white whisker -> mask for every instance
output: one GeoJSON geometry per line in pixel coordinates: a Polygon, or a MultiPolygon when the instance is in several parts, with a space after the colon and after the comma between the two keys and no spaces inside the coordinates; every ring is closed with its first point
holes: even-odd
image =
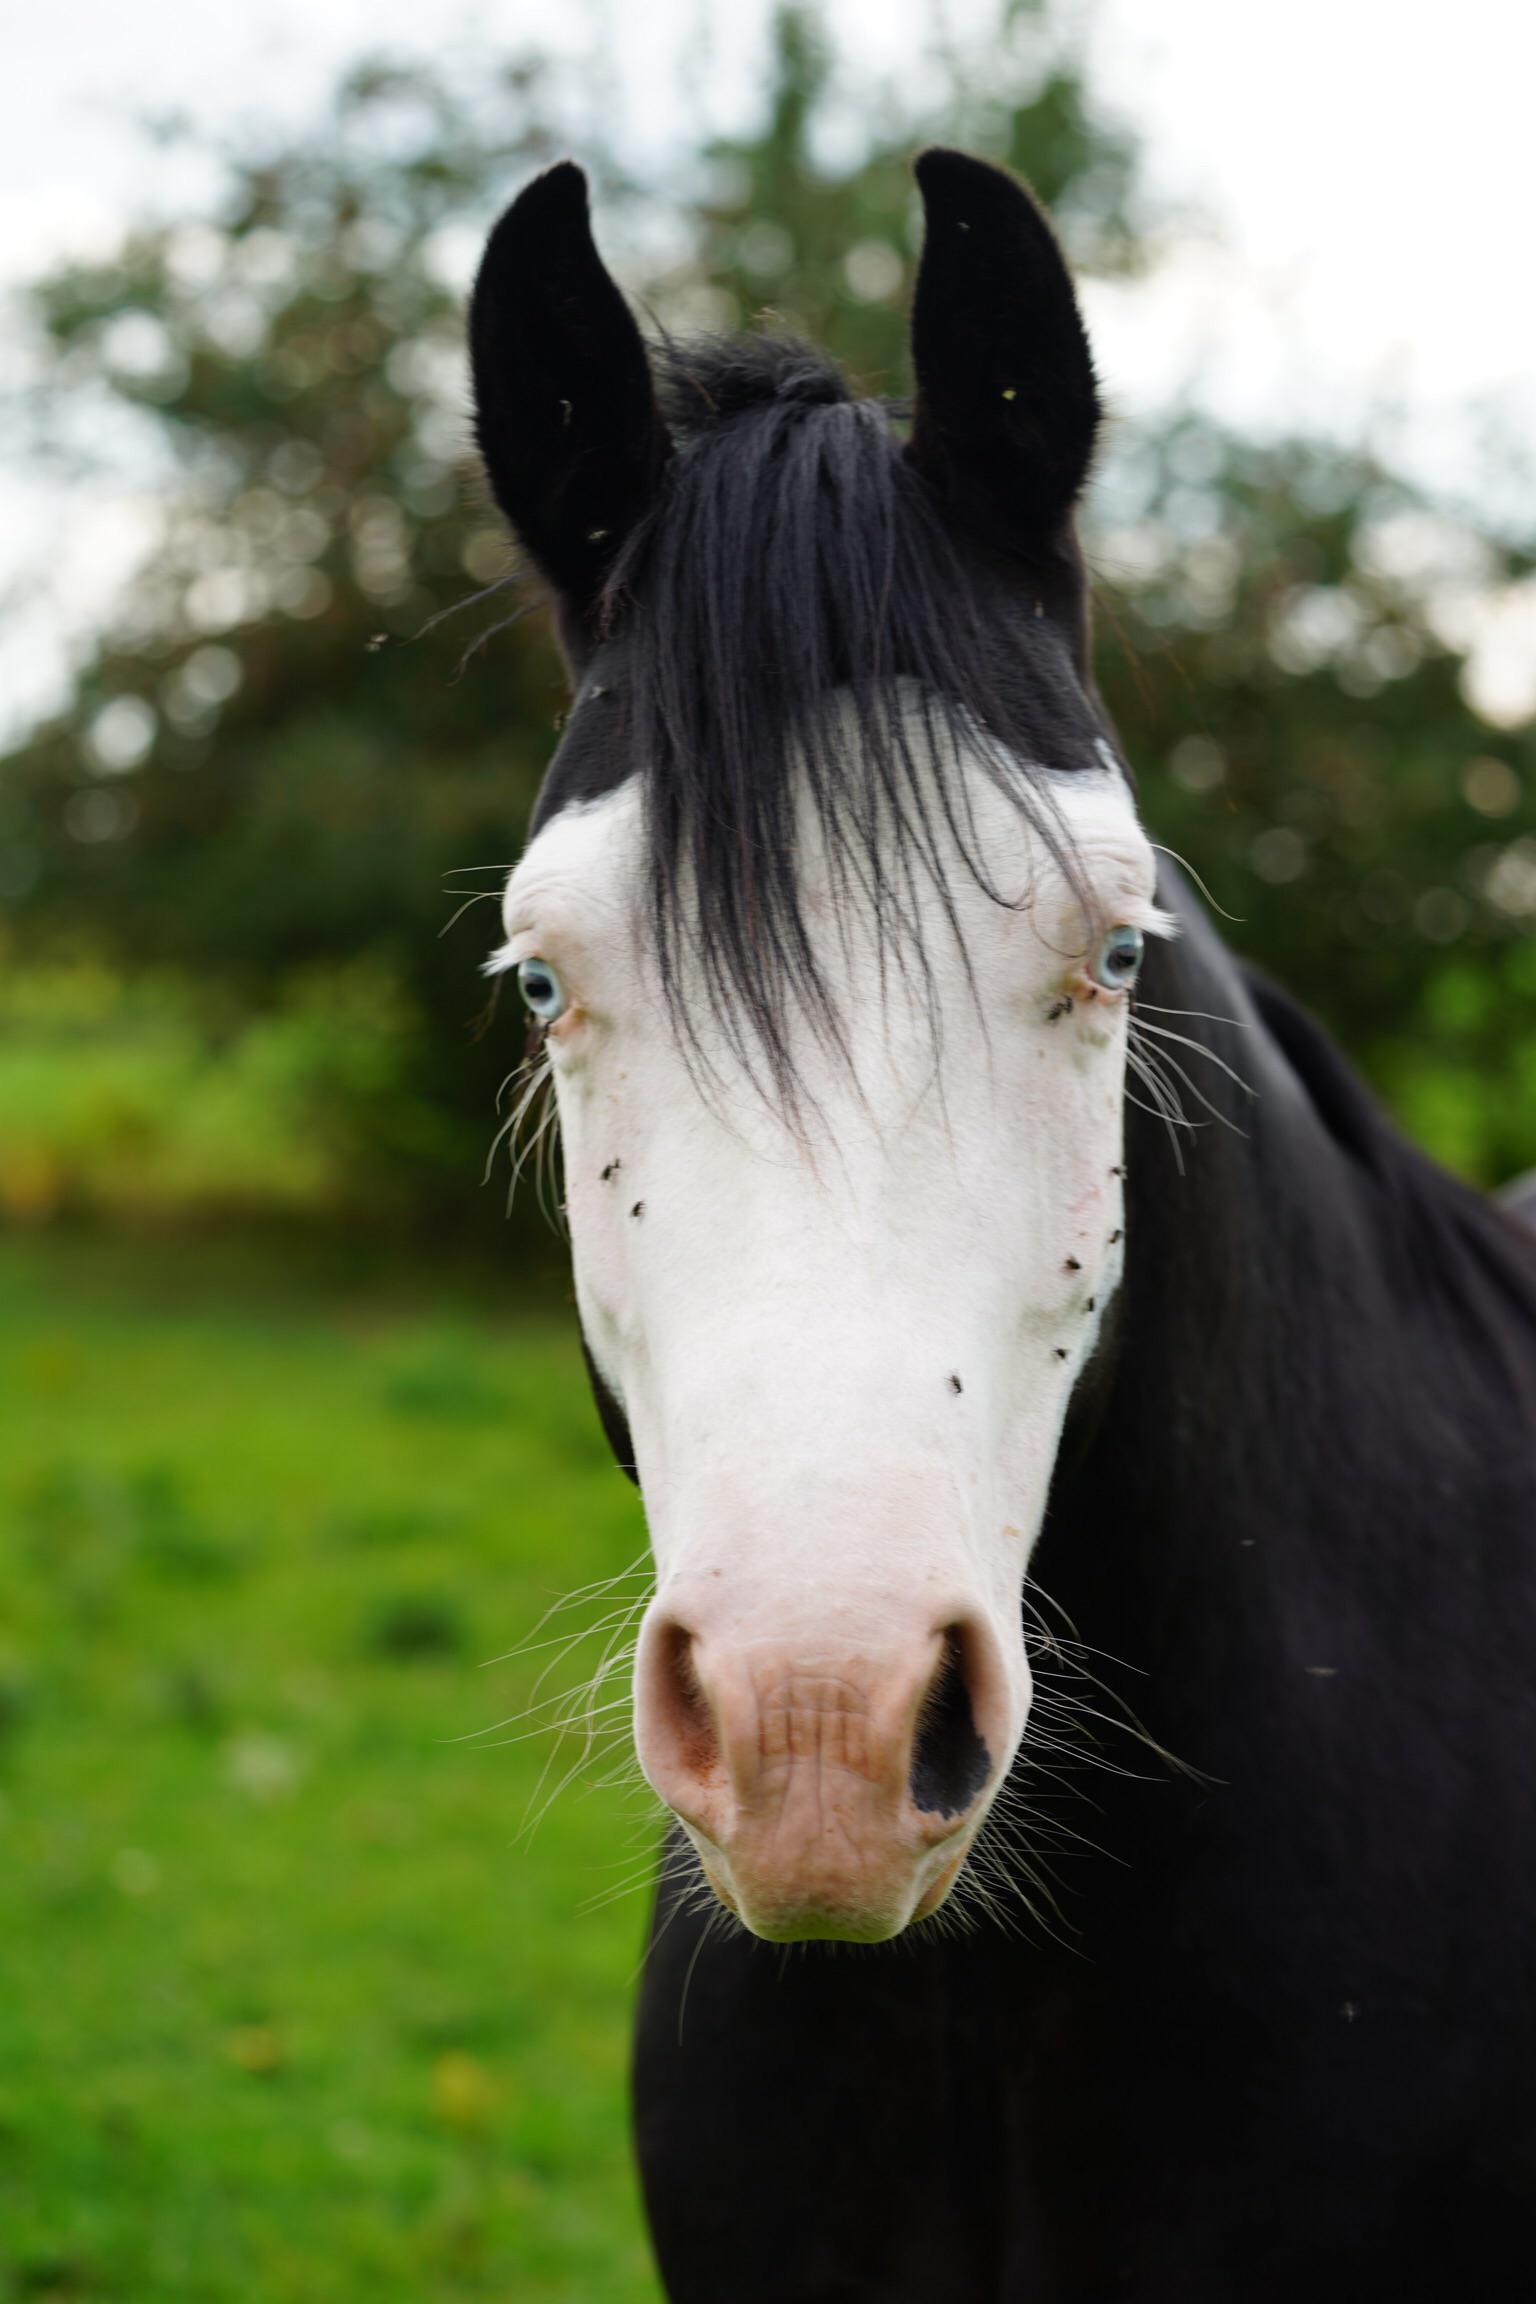
{"type": "Polygon", "coordinates": [[[486,901],[499,902],[499,891],[485,890],[474,892],[464,897],[443,927],[438,932],[439,939],[447,936],[466,912],[479,902],[486,901]]]}
{"type": "Polygon", "coordinates": [[[1149,843],[1156,852],[1166,855],[1187,872],[1208,903],[1225,919],[1235,924],[1242,924],[1242,918],[1227,911],[1214,897],[1203,878],[1185,858],[1172,848],[1157,842],[1149,843]]]}
{"type": "Polygon", "coordinates": [[[1137,1028],[1160,1039],[1179,1043],[1208,1058],[1251,1098],[1256,1098],[1257,1092],[1230,1065],[1205,1043],[1192,1037],[1175,1032],[1165,1026],[1149,1024],[1137,1018],[1137,1028]]]}
{"type": "MultiPolygon", "coordinates": [[[[1246,1132],[1214,1103],[1192,1078],[1182,1064],[1165,1049],[1155,1051],[1158,1064],[1173,1072],[1184,1086],[1219,1124],[1240,1137],[1246,1137],[1246,1132]]],[[[1254,1093],[1234,1072],[1231,1077],[1250,1095],[1254,1093]]],[[[1145,1062],[1153,1052],[1143,1048],[1139,1052],[1145,1062]]],[[[1213,1060],[1225,1071],[1231,1070],[1213,1055],[1213,1060]]],[[[1155,1032],[1161,1028],[1147,1026],[1139,1029],[1155,1032]]],[[[1168,1035],[1175,1040],[1183,1036],[1168,1035]]]]}
{"type": "Polygon", "coordinates": [[[1245,1030],[1250,1029],[1250,1020],[1216,1014],[1211,1012],[1174,1008],[1147,1001],[1137,992],[1135,999],[1135,1012],[1183,1017],[1190,1020],[1207,1020],[1245,1030]]]}

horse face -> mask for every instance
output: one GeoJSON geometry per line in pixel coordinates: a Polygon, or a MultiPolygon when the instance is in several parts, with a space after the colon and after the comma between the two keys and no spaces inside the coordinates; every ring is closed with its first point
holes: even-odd
{"type": "Polygon", "coordinates": [[[976,772],[966,793],[995,882],[988,895],[958,865],[946,881],[958,918],[926,894],[924,986],[884,961],[871,908],[842,898],[813,824],[802,824],[804,905],[848,1028],[842,1052],[803,1027],[794,1052],[805,1089],[797,1122],[749,1086],[694,983],[663,989],[647,934],[640,796],[635,783],[567,808],[541,829],[507,888],[504,953],[547,1013],[579,1307],[593,1367],[628,1429],[654,1550],[658,1583],[636,1659],[636,1736],[645,1776],[684,1823],[720,1899],[765,1938],[885,1938],[942,1903],[1017,1748],[1030,1700],[1020,1594],[1073,1385],[1092,1352],[1123,1261],[1121,1134],[1130,951],[1152,929],[1153,860],[1118,772],[1057,778],[1054,795],[1077,862],[1076,887],[989,779],[976,772]],[[678,999],[698,1002],[705,1038],[679,1031],[678,999]]]}
{"type": "Polygon", "coordinates": [[[583,178],[564,163],[529,185],[492,232],[469,315],[478,432],[490,486],[551,588],[581,694],[507,901],[505,953],[546,1033],[560,1113],[579,1306],[608,1427],[638,1469],[658,1573],[637,1656],[636,1739],[648,1779],[682,1819],[721,1898],[761,1936],[885,1938],[942,1902],[1018,1745],[1030,1697],[1020,1598],[1068,1403],[1120,1274],[1125,988],[1151,911],[1152,861],[1086,683],[1086,615],[1072,511],[1093,451],[1098,398],[1072,286],[1048,226],[1020,185],[960,153],[930,152],[917,163],[927,222],[913,313],[914,413],[905,436],[804,347],[748,341],[677,363],[664,409],[636,325],[592,244],[583,178]],[[753,1046],[797,1086],[790,1101],[751,1083],[753,1046]]]}

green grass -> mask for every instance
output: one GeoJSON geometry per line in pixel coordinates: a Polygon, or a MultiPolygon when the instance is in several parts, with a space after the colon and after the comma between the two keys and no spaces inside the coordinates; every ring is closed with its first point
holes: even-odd
{"type": "Polygon", "coordinates": [[[637,1504],[609,1461],[587,1400],[570,1316],[329,1285],[206,1252],[0,1242],[0,2297],[293,2304],[505,2298],[519,2304],[654,2304],[626,2134],[627,2017],[646,1913],[643,1889],[585,1910],[642,1858],[651,1828],[627,1791],[568,1789],[525,1844],[517,1836],[549,1744],[454,1741],[519,1709],[545,1654],[481,1670],[528,1633],[552,1597],[625,1566],[644,1544],[637,1504]]]}

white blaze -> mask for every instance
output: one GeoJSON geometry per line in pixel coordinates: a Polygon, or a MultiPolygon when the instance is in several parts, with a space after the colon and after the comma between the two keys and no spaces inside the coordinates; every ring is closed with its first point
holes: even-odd
{"type": "Polygon", "coordinates": [[[812,830],[800,863],[806,915],[848,1031],[847,1066],[804,1035],[805,1120],[799,1132],[768,1107],[712,1042],[720,1077],[701,1086],[659,990],[646,944],[639,790],[634,782],[554,819],[531,845],[506,891],[504,966],[537,955],[557,972],[570,1006],[551,1034],[579,1312],[594,1361],[627,1415],[655,1553],[659,1598],[686,1612],[704,1597],[738,1640],[806,1654],[884,1632],[913,1610],[981,1610],[1007,1663],[1006,1733],[1017,1743],[1030,1697],[1020,1622],[1021,1579],[1038,1532],[1067,1404],[1119,1278],[1123,1255],[1122,1116],[1127,1020],[1124,1000],[1094,989],[1086,970],[1105,931],[1123,923],[1158,932],[1152,854],[1118,774],[1050,778],[1051,793],[1080,863],[1089,908],[980,766],[970,769],[979,848],[1008,906],[982,892],[957,855],[950,883],[964,932],[964,956],[933,898],[923,925],[939,1030],[898,970],[880,970],[875,925],[862,909],[837,919],[812,830]]]}

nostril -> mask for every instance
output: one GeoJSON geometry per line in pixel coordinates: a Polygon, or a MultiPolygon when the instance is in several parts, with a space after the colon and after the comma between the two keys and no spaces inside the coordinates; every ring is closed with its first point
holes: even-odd
{"type": "Polygon", "coordinates": [[[658,1716],[655,1725],[661,1730],[680,1769],[698,1782],[713,1773],[720,1753],[713,1714],[696,1666],[693,1635],[683,1624],[674,1621],[661,1628],[654,1653],[652,1688],[658,1716]]]}
{"type": "Polygon", "coordinates": [[[911,1800],[920,1811],[948,1818],[960,1815],[970,1808],[984,1787],[991,1772],[992,1758],[975,1724],[967,1673],[966,1643],[962,1626],[952,1624],[944,1631],[941,1656],[923,1701],[915,1733],[909,1784],[911,1800]]]}

